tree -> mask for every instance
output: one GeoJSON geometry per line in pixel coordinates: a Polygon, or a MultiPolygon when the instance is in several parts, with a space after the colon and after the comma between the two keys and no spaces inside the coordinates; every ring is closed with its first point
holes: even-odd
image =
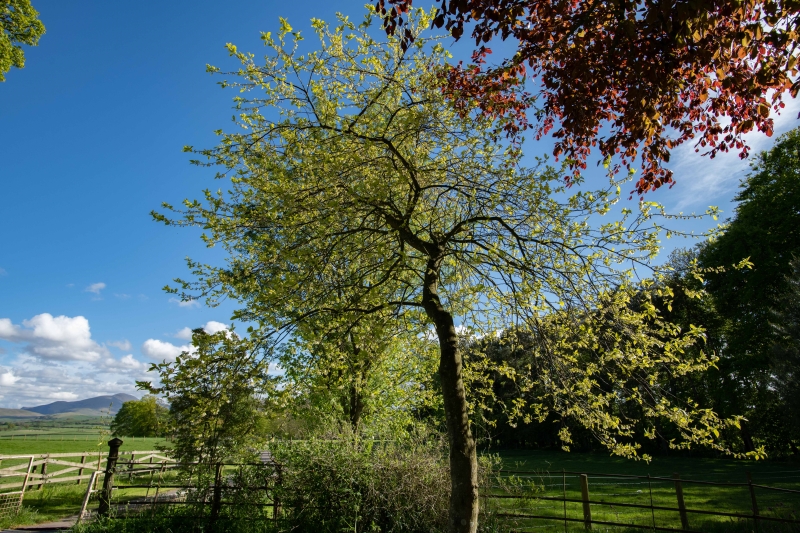
{"type": "Polygon", "coordinates": [[[151,395],[146,395],[140,400],[124,402],[112,421],[111,426],[112,435],[117,436],[144,437],[163,437],[166,433],[168,422],[168,409],[160,403],[156,397],[151,395]]]}
{"type": "MultiPolygon", "coordinates": [[[[482,114],[510,117],[505,130],[512,135],[532,126],[538,139],[555,128],[555,156],[563,156],[576,177],[584,167],[591,152],[597,146],[603,159],[619,158],[615,168],[631,167],[640,155],[643,172],[635,187],[639,193],[673,183],[672,172],[663,167],[674,147],[696,138],[696,146],[712,156],[735,148],[745,158],[749,151],[742,135],[755,129],[771,135],[773,127],[771,112],[784,107],[782,100],[788,90],[794,98],[800,88],[797,66],[800,4],[792,0],[704,0],[693,2],[662,0],[556,2],[550,0],[443,0],[433,25],[447,28],[457,41],[471,22],[476,48],[471,66],[452,66],[445,89],[465,113],[473,112],[475,100],[482,114]],[[483,45],[496,37],[516,40],[516,52],[494,67],[486,67],[486,56],[492,52],[483,45]],[[518,91],[529,75],[541,82],[535,96],[518,91]],[[528,110],[536,117],[533,123],[528,122],[528,110]]],[[[377,7],[384,16],[384,26],[390,34],[405,26],[404,16],[413,0],[378,0],[377,7]]],[[[413,32],[403,31],[404,43],[413,41],[413,32]]]]}
{"type": "Polygon", "coordinates": [[[174,361],[151,365],[151,371],[158,372],[161,384],[158,388],[149,382],[137,382],[139,387],[165,396],[170,405],[169,412],[172,424],[173,452],[181,462],[211,464],[230,458],[236,459],[260,450],[261,441],[266,438],[264,428],[266,420],[262,395],[268,393],[273,380],[268,374],[266,365],[253,361],[254,346],[252,342],[240,338],[231,330],[224,330],[211,335],[199,327],[192,332],[193,351],[183,353],[174,361]]]}
{"type": "Polygon", "coordinates": [[[793,256],[800,253],[800,130],[796,129],[779,138],[773,148],[760,154],[752,166],[752,171],[743,181],[735,199],[738,203],[733,219],[729,221],[725,233],[702,248],[698,257],[701,267],[710,268],[728,265],[746,258],[752,263],[752,269],[732,270],[726,269],[708,275],[706,289],[713,297],[720,313],[730,324],[725,336],[726,359],[730,361],[730,375],[735,377],[735,393],[728,396],[739,400],[743,407],[738,411],[749,419],[750,423],[743,427],[746,447],[752,448],[750,432],[755,427],[772,423],[775,397],[771,384],[770,359],[775,338],[772,326],[773,309],[787,289],[787,277],[791,272],[790,262],[793,256]]]}
{"type": "Polygon", "coordinates": [[[12,66],[18,68],[23,68],[25,63],[24,53],[20,45],[36,46],[40,37],[45,33],[45,27],[38,18],[38,13],[31,5],[29,0],[0,0],[0,82],[5,81],[4,74],[8,72],[12,66]]]}
{"type": "Polygon", "coordinates": [[[799,454],[798,445],[800,438],[800,260],[796,257],[790,263],[791,271],[786,280],[786,289],[778,300],[778,304],[774,309],[773,325],[776,339],[773,347],[772,360],[772,377],[773,385],[780,398],[780,406],[778,420],[781,427],[785,430],[787,443],[795,455],[799,454]]]}
{"type": "Polygon", "coordinates": [[[413,422],[413,411],[432,402],[431,393],[422,386],[434,371],[429,356],[430,342],[416,336],[414,331],[398,331],[398,325],[388,313],[375,313],[356,321],[342,316],[338,320],[310,321],[299,325],[298,334],[283,346],[279,360],[284,372],[281,381],[286,393],[291,399],[288,406],[296,416],[318,422],[340,421],[343,417],[350,425],[354,434],[369,433],[383,437],[404,432],[413,422]]]}
{"type": "MultiPolygon", "coordinates": [[[[242,63],[237,80],[221,82],[242,91],[235,99],[241,131],[222,133],[218,147],[196,151],[208,164],[223,167],[217,177],[230,181],[228,191],[205,191],[205,200],[187,200],[173,218],[154,212],[154,218],[169,225],[203,227],[208,245],[221,245],[229,252],[225,267],[188,261],[195,278],[171,290],[185,298],[204,298],[211,306],[224,296],[242,302],[234,318],[258,324],[253,333],[268,358],[305,323],[330,321],[343,329],[382,312],[412,330],[427,330],[438,339],[438,372],[449,440],[451,481],[449,528],[451,532],[474,532],[477,526],[478,486],[475,442],[470,424],[470,405],[456,327],[457,318],[482,335],[522,323],[535,330],[544,314],[559,313],[558,327],[586,330],[586,339],[549,347],[541,361],[555,410],[567,411],[591,427],[615,453],[635,455],[635,445],[617,443],[613,435],[628,430],[618,417],[606,412],[608,393],[600,391],[599,376],[626,375],[637,383],[666,368],[682,374],[707,367],[709,358],[685,359],[681,353],[701,334],[696,328],[682,333],[660,319],[652,303],[632,312],[625,304],[635,291],[630,266],[644,266],[656,254],[661,210],[651,202],[641,203],[637,215],[625,208],[620,216],[596,227],[591,222],[608,214],[619,197],[621,182],[612,179],[604,190],[568,192],[558,172],[543,163],[532,169],[521,166],[519,150],[498,140],[493,121],[475,121],[457,112],[443,95],[440,69],[448,56],[442,45],[421,35],[432,17],[417,11],[412,48],[407,48],[397,39],[377,43],[367,32],[372,14],[358,28],[343,16],[333,30],[320,20],[311,21],[321,43],[318,51],[299,53],[300,36],[282,19],[279,34],[262,36],[269,52],[263,64],[229,44],[230,53],[242,63]],[[584,318],[586,309],[602,309],[619,323],[621,334],[593,365],[583,365],[573,354],[602,324],[584,318]]],[[[721,421],[708,411],[677,406],[639,386],[617,388],[630,401],[647,406],[646,415],[669,417],[689,441],[708,442],[721,421]]]]}

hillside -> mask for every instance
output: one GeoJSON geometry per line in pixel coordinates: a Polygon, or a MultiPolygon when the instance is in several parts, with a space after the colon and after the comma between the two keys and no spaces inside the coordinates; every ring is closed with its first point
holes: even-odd
{"type": "Polygon", "coordinates": [[[67,401],[59,401],[48,404],[31,407],[23,407],[23,410],[30,411],[44,415],[53,415],[65,413],[84,414],[82,415],[95,414],[116,414],[125,402],[139,399],[129,394],[117,394],[112,396],[100,396],[83,400],[69,402],[67,401]]]}
{"type": "Polygon", "coordinates": [[[34,412],[27,410],[20,409],[16,409],[0,408],[0,418],[30,418],[44,416],[40,413],[34,412]]]}

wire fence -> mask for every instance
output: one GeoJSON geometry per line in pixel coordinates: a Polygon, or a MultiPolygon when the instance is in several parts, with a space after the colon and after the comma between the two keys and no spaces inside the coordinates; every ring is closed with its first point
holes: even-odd
{"type": "Polygon", "coordinates": [[[799,472],[784,472],[780,475],[769,475],[755,484],[748,473],[742,482],[730,482],[684,479],[678,474],[667,477],[563,471],[559,473],[519,471],[504,471],[498,483],[484,489],[485,504],[506,521],[517,531],[539,530],[566,531],[576,526],[591,529],[593,525],[656,531],[704,531],[710,522],[722,520],[749,520],[757,530],[760,524],[771,523],[800,524],[800,491],[798,487],[799,472]]]}

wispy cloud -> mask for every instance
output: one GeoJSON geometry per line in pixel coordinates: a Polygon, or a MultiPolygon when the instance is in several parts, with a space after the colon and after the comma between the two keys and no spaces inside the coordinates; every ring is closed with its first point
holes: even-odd
{"type": "Polygon", "coordinates": [[[99,283],[94,283],[85,288],[85,292],[89,292],[93,293],[97,295],[100,295],[101,291],[106,288],[106,284],[102,282],[97,282],[99,283]]]}
{"type": "Polygon", "coordinates": [[[781,114],[774,116],[774,133],[772,137],[756,131],[746,134],[745,139],[751,150],[750,159],[741,160],[736,150],[720,154],[713,159],[696,152],[692,143],[685,143],[672,152],[672,162],[669,166],[674,173],[676,185],[669,195],[671,201],[676,203],[668,207],[675,211],[694,210],[704,211],[708,205],[715,205],[729,200],[741,181],[749,171],[752,159],[760,152],[769,149],[777,136],[799,125],[797,118],[800,107],[800,99],[788,99],[781,114]]]}
{"type": "Polygon", "coordinates": [[[131,298],[131,295],[123,293],[117,294],[119,293],[115,293],[114,296],[119,299],[122,300],[126,300],[131,298]]]}
{"type": "Polygon", "coordinates": [[[124,351],[129,351],[132,347],[130,342],[126,339],[122,339],[124,340],[117,341],[113,341],[106,343],[110,346],[112,346],[124,351]]]}
{"type": "Polygon", "coordinates": [[[4,268],[0,267],[0,276],[4,276],[8,275],[7,271],[4,268]]]}
{"type": "Polygon", "coordinates": [[[199,307],[199,303],[198,300],[181,300],[177,298],[170,298],[169,301],[170,303],[174,303],[183,308],[199,307]]]}

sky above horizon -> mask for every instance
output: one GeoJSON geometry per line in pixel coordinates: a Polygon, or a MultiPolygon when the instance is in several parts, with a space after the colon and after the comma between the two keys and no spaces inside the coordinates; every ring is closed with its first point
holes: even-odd
{"type": "MultiPolygon", "coordinates": [[[[229,325],[234,303],[225,301],[216,309],[178,301],[161,290],[175,277],[187,276],[186,256],[220,264],[225,256],[202,245],[197,231],[168,228],[152,221],[149,213],[165,201],[176,205],[185,197],[198,197],[201,189],[224,186],[213,181],[213,172],[190,165],[182,146],[210,147],[216,143],[215,129],[230,129],[232,91],[222,91],[205,69],[207,62],[228,71],[238,67],[223,45],[228,42],[259,55],[261,31],[276,31],[280,15],[311,40],[310,17],[333,21],[337,9],[358,23],[365,13],[359,2],[276,2],[267,0],[138,2],[32,0],[47,30],[38,47],[25,49],[26,67],[9,72],[0,87],[0,184],[0,227],[4,228],[0,258],[0,407],[14,408],[123,392],[140,396],[134,381],[148,378],[149,364],[173,358],[188,347],[191,328],[203,327],[211,333],[229,325]]],[[[711,204],[721,207],[724,219],[733,213],[732,197],[749,164],[730,153],[712,160],[696,155],[688,145],[674,151],[671,164],[678,184],[651,196],[673,211],[702,212],[711,204]]],[[[790,100],[784,113],[776,119],[776,135],[794,127],[800,104],[790,100]]],[[[771,146],[772,140],[759,133],[749,137],[754,154],[771,146]]],[[[529,142],[524,146],[528,157],[548,152],[548,144],[529,142]]],[[[716,224],[708,219],[683,225],[699,233],[716,224]]],[[[455,58],[462,58],[470,43],[453,46],[455,58]]],[[[667,242],[668,248],[693,245],[690,241],[667,242]]]]}

